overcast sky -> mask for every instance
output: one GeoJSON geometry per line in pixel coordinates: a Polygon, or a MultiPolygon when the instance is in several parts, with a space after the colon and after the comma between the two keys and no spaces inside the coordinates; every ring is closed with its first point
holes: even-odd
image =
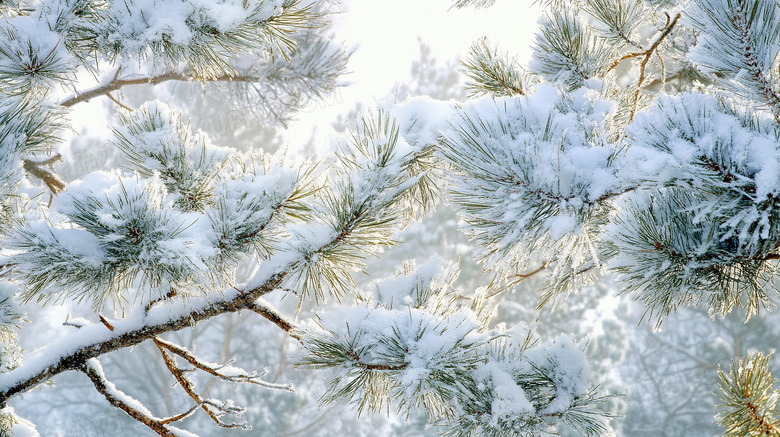
{"type": "Polygon", "coordinates": [[[442,61],[456,57],[467,51],[473,41],[484,36],[519,55],[519,59],[525,63],[530,55],[529,45],[537,27],[536,23],[540,9],[538,5],[531,6],[531,0],[499,0],[492,8],[478,9],[473,8],[449,9],[454,0],[402,0],[384,1],[350,0],[345,2],[347,11],[336,20],[337,32],[347,43],[359,45],[350,62],[350,69],[355,72],[352,79],[357,81],[355,91],[390,89],[395,81],[402,81],[409,77],[410,63],[418,58],[418,36],[430,46],[435,57],[442,61]]]}
{"type": "Polygon", "coordinates": [[[419,59],[418,37],[431,47],[431,53],[441,64],[464,55],[474,41],[484,36],[516,56],[524,66],[530,56],[530,44],[538,27],[537,22],[541,9],[530,0],[498,0],[493,7],[482,9],[469,8],[450,9],[455,0],[394,0],[390,1],[344,0],[345,12],[335,19],[336,38],[355,48],[349,64],[350,73],[345,78],[351,85],[340,90],[340,105],[317,109],[308,114],[301,114],[303,127],[294,128],[287,136],[291,143],[306,140],[311,127],[331,122],[337,113],[346,113],[359,101],[370,103],[387,95],[396,83],[409,80],[412,62],[419,59]]]}

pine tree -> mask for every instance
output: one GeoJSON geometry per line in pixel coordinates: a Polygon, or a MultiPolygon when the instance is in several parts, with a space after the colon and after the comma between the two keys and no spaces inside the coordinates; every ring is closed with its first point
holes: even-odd
{"type": "Polygon", "coordinates": [[[40,2],[0,2],[3,21],[0,39],[0,200],[2,204],[3,278],[0,331],[3,346],[0,379],[0,434],[36,434],[32,423],[16,415],[11,403],[24,401],[20,395],[65,372],[79,372],[104,401],[160,436],[192,436],[176,423],[202,413],[223,429],[250,427],[239,419],[245,408],[229,398],[215,398],[195,382],[195,374],[229,383],[257,386],[258,391],[293,389],[228,361],[214,363],[170,334],[214,318],[244,311],[268,320],[306,349],[299,366],[329,370],[332,377],[322,403],[347,402],[359,413],[394,408],[402,415],[424,414],[447,435],[552,435],[562,422],[586,436],[610,434],[609,414],[598,408],[606,401],[591,384],[581,341],[565,336],[541,341],[530,326],[492,325],[493,311],[484,289],[465,293],[452,286],[459,272],[456,263],[436,260],[402,263],[396,275],[357,290],[352,274],[365,268],[365,260],[396,244],[396,230],[432,212],[442,195],[444,167],[452,149],[433,124],[409,122],[415,108],[373,111],[356,123],[327,162],[298,161],[285,155],[215,144],[205,132],[194,129],[178,109],[160,101],[148,101],[133,109],[112,94],[131,85],[197,81],[207,90],[222,89],[265,121],[284,125],[306,100],[332,90],[345,67],[346,52],[329,38],[329,3],[285,0],[183,2],[179,0],[133,1],[59,0],[40,2]],[[66,184],[51,170],[59,158],[55,151],[68,136],[68,108],[105,96],[116,103],[119,120],[110,143],[120,155],[123,168],[94,172],[66,184]],[[159,412],[135,399],[113,381],[101,363],[109,355],[143,344],[156,351],[158,363],[188,402],[175,412],[159,412]],[[53,321],[25,319],[25,305],[55,305],[73,301],[91,309],[88,317],[61,319],[68,336],[37,351],[20,351],[16,336],[27,327],[53,321]],[[315,307],[327,300],[343,300],[345,304],[319,310],[313,320],[298,322],[274,308],[266,297],[281,295],[315,307]],[[237,283],[237,271],[249,261],[253,267],[249,280],[237,283]],[[80,88],[85,73],[98,81],[91,89],[80,88]],[[36,181],[46,194],[33,196],[36,181]]]}

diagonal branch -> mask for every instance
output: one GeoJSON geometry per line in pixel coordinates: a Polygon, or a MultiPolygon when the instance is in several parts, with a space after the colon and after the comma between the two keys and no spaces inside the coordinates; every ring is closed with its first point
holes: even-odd
{"type": "Polygon", "coordinates": [[[178,437],[176,433],[167,426],[173,422],[181,420],[191,415],[198,409],[199,405],[197,404],[185,412],[168,418],[157,418],[148,410],[134,399],[117,389],[115,385],[106,378],[101,365],[97,359],[93,358],[84,363],[79,370],[85,373],[90,379],[96,390],[105,397],[108,402],[113,406],[123,411],[136,421],[142,423],[161,436],[166,437],[178,437]]]}
{"type": "Polygon", "coordinates": [[[44,160],[39,161],[28,159],[23,161],[23,168],[32,175],[42,180],[52,193],[56,194],[63,190],[66,185],[54,171],[47,167],[57,163],[62,160],[61,154],[55,154],[55,155],[44,160]]]}
{"type": "Polygon", "coordinates": [[[161,339],[154,337],[154,342],[160,352],[166,366],[171,373],[182,388],[193,401],[203,409],[210,418],[222,428],[233,428],[246,427],[246,423],[242,424],[236,423],[229,424],[225,423],[220,419],[221,415],[228,413],[240,414],[245,410],[235,407],[227,408],[224,406],[216,406],[217,412],[211,410],[212,405],[205,403],[202,397],[195,391],[193,382],[184,375],[185,371],[177,366],[174,359],[161,339]]]}
{"type": "Polygon", "coordinates": [[[159,350],[164,349],[182,358],[197,369],[203,371],[226,381],[238,383],[248,383],[274,389],[282,389],[291,391],[291,386],[286,384],[276,384],[261,380],[261,376],[253,372],[250,373],[238,368],[232,366],[232,361],[222,365],[207,362],[200,359],[195,356],[185,348],[156,337],[153,339],[159,350]]]}
{"type": "Polygon", "coordinates": [[[517,273],[506,278],[507,282],[504,286],[486,295],[485,298],[488,299],[496,296],[508,290],[512,287],[525,280],[543,271],[547,268],[547,263],[543,262],[538,268],[534,270],[527,273],[517,273]]]}
{"type": "Polygon", "coordinates": [[[660,45],[669,35],[676,26],[682,15],[679,13],[672,18],[667,14],[667,22],[655,39],[645,51],[628,53],[612,63],[606,72],[608,72],[614,69],[621,63],[626,60],[636,58],[641,58],[639,69],[639,77],[636,86],[633,103],[628,122],[630,123],[633,119],[637,109],[638,101],[642,86],[646,77],[646,68],[648,63],[657,50],[660,45]]]}
{"type": "MultiPolygon", "coordinates": [[[[153,76],[131,77],[119,78],[120,69],[118,69],[114,77],[110,82],[102,84],[90,89],[77,92],[76,94],[66,98],[59,103],[64,107],[71,107],[79,103],[85,102],[97,97],[107,95],[110,97],[109,93],[116,91],[125,86],[146,84],[153,85],[173,80],[180,81],[192,81],[197,79],[194,73],[190,71],[172,71],[158,75],[153,76]]],[[[250,82],[258,80],[255,76],[229,75],[224,74],[207,81],[212,82],[225,81],[244,82],[250,82]]]]}
{"type": "Polygon", "coordinates": [[[52,377],[63,372],[82,369],[87,360],[114,351],[139,344],[166,332],[170,332],[192,327],[198,322],[226,313],[230,313],[245,309],[259,297],[276,289],[290,272],[287,268],[275,268],[271,267],[257,286],[243,293],[238,293],[230,289],[226,290],[216,299],[196,301],[170,301],[163,305],[158,305],[145,312],[145,308],[139,308],[127,315],[124,319],[113,322],[114,331],[107,330],[103,324],[85,326],[73,333],[70,342],[50,345],[37,357],[31,359],[23,366],[7,373],[0,374],[0,405],[4,405],[9,398],[32,388],[52,377]]]}
{"type": "Polygon", "coordinates": [[[278,326],[285,331],[289,333],[289,335],[299,341],[301,341],[302,337],[300,330],[294,322],[288,319],[269,304],[263,299],[259,299],[247,305],[247,309],[260,315],[278,326]]]}

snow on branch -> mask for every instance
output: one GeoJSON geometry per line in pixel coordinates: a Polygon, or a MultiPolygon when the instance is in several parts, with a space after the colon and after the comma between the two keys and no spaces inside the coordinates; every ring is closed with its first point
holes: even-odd
{"type": "Polygon", "coordinates": [[[205,399],[195,391],[195,383],[186,376],[186,372],[197,369],[226,381],[236,383],[246,383],[258,385],[270,389],[280,389],[292,391],[291,386],[271,383],[261,380],[261,375],[231,366],[232,361],[222,365],[206,362],[196,357],[186,349],[155,336],[153,340],[160,353],[166,366],[177,382],[192,400],[205,411],[212,420],[222,428],[240,428],[249,429],[248,423],[226,423],[220,418],[226,414],[241,415],[246,409],[236,406],[230,401],[223,402],[212,399],[205,399]],[[194,367],[192,369],[183,369],[177,365],[172,354],[182,358],[194,367]]]}
{"type": "Polygon", "coordinates": [[[483,307],[484,299],[474,299],[465,305],[451,285],[459,274],[455,264],[442,266],[439,260],[433,259],[418,267],[413,264],[407,264],[397,276],[374,282],[366,291],[360,292],[355,306],[320,312],[317,323],[307,330],[302,343],[309,352],[299,365],[336,372],[323,399],[327,403],[345,401],[359,411],[379,411],[392,406],[407,416],[418,411],[423,412],[435,423],[448,427],[445,435],[458,436],[483,435],[503,435],[531,430],[552,430],[559,420],[589,436],[602,435],[611,431],[606,419],[610,416],[598,408],[607,398],[597,397],[595,389],[588,389],[589,376],[581,349],[565,336],[546,343],[536,343],[531,332],[520,327],[509,330],[487,327],[494,313],[492,309],[483,307]]]}
{"type": "Polygon", "coordinates": [[[776,119],[780,121],[780,93],[777,82],[776,65],[780,48],[776,43],[780,37],[780,8],[774,2],[739,0],[696,0],[689,12],[688,22],[701,32],[694,47],[690,50],[690,58],[703,72],[713,75],[715,82],[724,90],[751,106],[769,111],[776,119]]]}
{"type": "Polygon", "coordinates": [[[142,423],[162,437],[198,437],[193,434],[170,426],[170,423],[182,420],[197,411],[199,404],[182,413],[168,418],[158,418],[139,402],[118,389],[112,382],[107,379],[100,363],[97,359],[93,358],[86,361],[79,369],[87,375],[97,391],[113,406],[122,410],[135,420],[142,423]]]}
{"type": "MultiPolygon", "coordinates": [[[[161,199],[168,195],[160,179],[166,180],[174,197],[180,192],[177,173],[168,171],[164,161],[174,155],[178,161],[230,169],[223,176],[205,178],[219,194],[219,199],[202,204],[213,208],[215,202],[222,206],[209,215],[212,225],[235,219],[242,224],[212,227],[239,231],[227,233],[203,232],[204,245],[214,245],[213,249],[195,248],[196,252],[213,256],[214,250],[250,251],[255,237],[262,240],[255,243],[268,245],[268,250],[257,251],[261,260],[259,269],[248,284],[196,291],[166,280],[151,288],[160,296],[131,310],[119,321],[101,317],[101,324],[84,324],[63,343],[51,345],[13,371],[0,375],[0,404],[62,372],[82,369],[90,359],[152,339],[169,369],[196,404],[222,426],[233,427],[219,420],[220,415],[240,413],[241,409],[225,402],[201,398],[185,375],[189,370],[177,366],[175,356],[195,368],[223,380],[277,389],[290,387],[264,382],[257,374],[226,365],[203,362],[184,348],[158,338],[161,334],[191,327],[203,320],[244,309],[259,313],[296,338],[303,336],[301,329],[257,298],[279,289],[291,290],[305,297],[306,284],[334,284],[330,270],[311,266],[326,260],[339,270],[345,282],[355,265],[344,262],[345,255],[356,262],[390,244],[389,235],[410,214],[408,204],[428,206],[415,195],[422,191],[420,173],[426,170],[418,160],[430,153],[424,146],[412,147],[400,140],[391,118],[383,116],[354,131],[352,139],[341,151],[342,165],[332,167],[330,187],[296,189],[297,174],[285,171],[270,161],[239,160],[226,167],[221,159],[207,159],[210,152],[220,152],[205,146],[192,147],[171,112],[155,111],[154,104],[145,112],[139,112],[128,124],[140,129],[124,131],[126,137],[135,136],[140,160],[151,173],[147,179],[137,175],[134,184],[157,183],[161,199]],[[261,232],[271,218],[278,220],[276,231],[284,240],[261,232]],[[269,196],[272,201],[246,203],[249,194],[269,196]],[[176,140],[184,146],[169,147],[155,139],[176,140]],[[308,211],[319,211],[318,219],[308,211]]],[[[118,237],[103,238],[119,225],[117,233],[130,244],[160,244],[166,235],[143,233],[142,219],[149,219],[149,214],[139,215],[136,221],[124,222],[111,213],[98,212],[105,204],[113,211],[125,209],[131,212],[148,209],[131,207],[139,198],[145,206],[148,190],[135,190],[133,183],[105,184],[112,176],[98,173],[89,185],[71,184],[67,189],[70,198],[54,205],[81,228],[53,227],[36,234],[28,227],[29,242],[47,234],[58,236],[64,251],[75,251],[61,231],[77,230],[83,241],[89,234],[97,244],[117,244],[118,237]]],[[[109,393],[112,404],[131,409],[143,421],[160,431],[167,423],[160,423],[113,392],[93,368],[89,374],[101,392],[109,393]]],[[[25,257],[28,275],[41,275],[41,285],[50,280],[46,269],[40,268],[40,258],[25,257]]],[[[155,212],[165,203],[167,214],[197,214],[183,211],[189,204],[152,202],[155,212]]],[[[168,258],[146,249],[140,271],[155,270],[156,257],[168,258]]],[[[208,260],[211,269],[223,268],[220,264],[208,260]]],[[[197,165],[184,166],[192,171],[197,165]]],[[[37,291],[29,290],[31,298],[37,291]]]]}
{"type": "Polygon", "coordinates": [[[540,261],[552,269],[556,289],[563,289],[578,276],[588,277],[588,270],[598,269],[600,264],[597,245],[599,228],[608,211],[608,199],[634,189],[619,180],[611,163],[618,151],[607,141],[609,121],[617,108],[600,99],[598,87],[580,89],[567,98],[548,85],[539,85],[534,94],[512,98],[491,99],[483,98],[465,104],[458,114],[452,129],[443,132],[441,153],[454,170],[449,173],[450,197],[465,220],[464,229],[477,245],[476,257],[503,273],[537,268],[540,261]]]}

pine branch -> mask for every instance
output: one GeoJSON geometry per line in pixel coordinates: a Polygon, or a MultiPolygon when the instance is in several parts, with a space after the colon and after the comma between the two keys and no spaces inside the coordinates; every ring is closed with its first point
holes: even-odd
{"type": "Polygon", "coordinates": [[[742,98],[751,106],[763,107],[773,115],[776,121],[780,121],[780,93],[777,88],[775,73],[775,63],[780,50],[775,43],[780,35],[780,11],[775,3],[756,0],[729,0],[714,2],[710,0],[697,0],[690,15],[693,23],[701,33],[695,46],[690,51],[690,58],[699,69],[712,76],[721,89],[737,97],[742,98]]]}
{"type": "Polygon", "coordinates": [[[780,420],[776,406],[780,393],[775,386],[777,381],[772,375],[768,368],[770,356],[757,352],[748,355],[737,362],[732,362],[731,369],[728,374],[719,369],[719,385],[721,392],[720,397],[725,403],[719,406],[719,415],[720,423],[726,430],[727,437],[775,437],[780,436],[780,420]]]}
{"type": "Polygon", "coordinates": [[[196,323],[222,314],[235,312],[246,308],[259,297],[276,289],[290,272],[284,269],[279,273],[267,275],[262,284],[241,294],[227,290],[222,293],[220,297],[198,304],[191,302],[187,311],[183,313],[178,309],[182,302],[168,302],[158,305],[146,312],[144,308],[135,309],[125,319],[114,321],[114,331],[107,330],[102,324],[86,326],[71,335],[70,342],[66,345],[50,345],[47,349],[46,358],[28,361],[23,368],[0,375],[0,405],[4,405],[10,397],[23,393],[50,378],[63,372],[80,369],[87,360],[121,349],[133,346],[162,334],[192,327],[196,323]],[[146,319],[155,320],[155,323],[143,324],[146,319]]]}
{"type": "Polygon", "coordinates": [[[602,23],[606,25],[607,29],[597,29],[609,43],[623,45],[627,44],[635,47],[641,49],[641,45],[633,35],[634,31],[641,23],[643,19],[643,12],[642,1],[632,0],[628,0],[628,5],[625,0],[588,0],[584,6],[587,12],[602,23]]]}
{"type": "Polygon", "coordinates": [[[491,49],[488,45],[487,39],[484,38],[472,45],[467,59],[462,62],[469,80],[466,85],[466,89],[470,91],[471,97],[477,96],[481,94],[490,94],[496,96],[502,96],[521,95],[525,94],[522,78],[514,59],[510,59],[504,54],[499,52],[497,48],[491,49]]]}
{"type": "MultiPolygon", "coordinates": [[[[393,230],[388,225],[406,213],[403,204],[409,191],[417,181],[406,172],[395,173],[386,168],[388,173],[382,175],[377,185],[361,194],[359,206],[338,220],[345,220],[333,229],[338,231],[314,247],[280,256],[282,265],[272,266],[273,258],[265,262],[263,277],[257,279],[258,285],[242,292],[231,287],[219,293],[211,293],[209,299],[187,300],[186,311],[181,311],[182,299],[165,299],[153,306],[138,308],[123,319],[111,322],[114,331],[106,330],[104,325],[86,326],[75,333],[67,345],[50,345],[43,356],[55,358],[33,360],[24,366],[24,372],[14,371],[0,375],[0,405],[4,405],[8,398],[21,393],[62,372],[78,369],[86,360],[154,338],[163,333],[181,330],[192,326],[196,323],[219,315],[257,307],[256,301],[260,297],[282,287],[282,283],[291,277],[304,278],[307,284],[321,283],[324,279],[312,275],[324,275],[325,280],[332,280],[326,272],[312,271],[309,266],[314,253],[324,257],[348,243],[350,250],[366,255],[386,243],[383,235],[393,230]],[[383,188],[394,192],[390,196],[383,188]],[[378,197],[380,191],[386,196],[378,197]],[[146,325],[147,320],[155,321],[146,325]],[[377,238],[375,232],[383,237],[377,238]]],[[[382,143],[380,155],[372,155],[375,151],[367,151],[374,160],[361,161],[361,165],[373,165],[377,159],[385,165],[400,159],[401,169],[417,158],[417,153],[395,156],[395,142],[382,143]]],[[[353,193],[359,188],[353,186],[348,170],[343,176],[341,189],[353,193]]],[[[375,138],[360,138],[368,144],[374,144],[375,138]]],[[[334,213],[345,213],[337,208],[334,213]]],[[[360,166],[350,171],[360,171],[360,166]]],[[[338,258],[344,254],[337,252],[338,258]]]]}
{"type": "Polygon", "coordinates": [[[769,107],[773,109],[773,114],[776,120],[780,123],[780,95],[775,86],[762,69],[756,56],[756,51],[759,47],[753,47],[756,43],[753,37],[751,28],[745,15],[750,12],[745,10],[746,2],[741,2],[738,9],[731,17],[731,22],[739,34],[744,45],[742,54],[745,64],[749,66],[749,74],[769,107]]]}
{"type": "Polygon", "coordinates": [[[540,31],[537,35],[533,47],[534,55],[530,64],[530,70],[540,75],[551,82],[562,82],[568,90],[572,90],[581,87],[588,79],[600,77],[605,73],[605,64],[612,54],[615,48],[610,45],[606,45],[596,38],[590,27],[586,25],[578,14],[576,8],[551,9],[540,21],[540,31]]]}
{"type": "MultiPolygon", "coordinates": [[[[159,75],[129,78],[129,77],[122,78],[118,77],[122,68],[118,68],[113,79],[109,82],[87,90],[80,91],[71,96],[60,101],[60,105],[64,107],[71,107],[79,103],[86,102],[96,97],[108,95],[110,93],[118,90],[125,86],[136,85],[154,85],[170,81],[193,81],[198,79],[193,72],[189,70],[179,71],[171,71],[159,75]]],[[[232,81],[235,82],[251,82],[258,79],[252,76],[232,75],[224,74],[216,77],[207,79],[208,82],[232,81]]]]}

